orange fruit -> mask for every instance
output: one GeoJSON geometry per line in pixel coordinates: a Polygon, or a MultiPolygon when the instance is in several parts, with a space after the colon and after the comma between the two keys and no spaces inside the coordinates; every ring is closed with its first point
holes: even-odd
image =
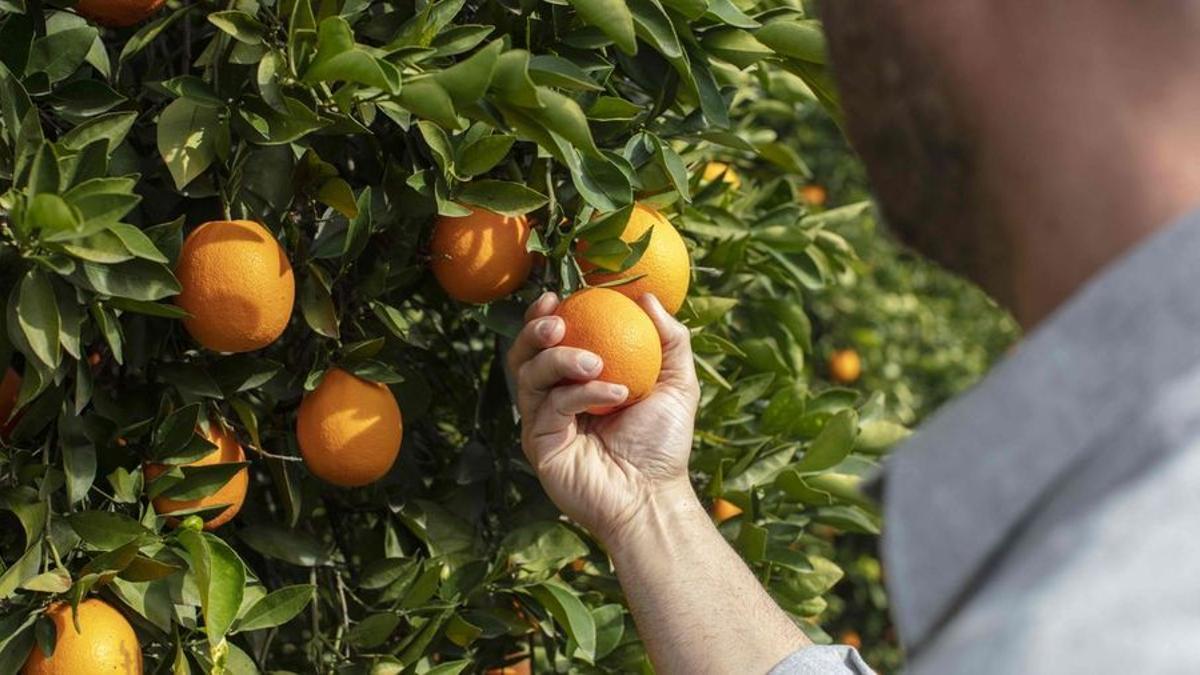
{"type": "Polygon", "coordinates": [[[333,368],[326,372],[317,388],[305,396],[299,408],[296,429],[298,443],[306,466],[316,476],[332,484],[345,487],[362,486],[376,481],[388,472],[397,458],[402,442],[402,415],[395,398],[387,386],[361,379],[344,370],[333,368]]]}
{"type": "Polygon", "coordinates": [[[120,612],[101,600],[93,598],[80,602],[78,606],[78,633],[75,627],[70,604],[62,602],[51,605],[44,614],[53,622],[57,635],[55,648],[50,658],[45,657],[40,647],[35,644],[22,669],[23,675],[106,675],[115,674],[136,675],[142,673],[142,653],[137,637],[131,625],[120,612]]]}
{"type": "Polygon", "coordinates": [[[76,12],[87,19],[104,26],[113,27],[127,27],[142,22],[160,9],[166,0],[80,0],[75,6],[76,12]]]}
{"type": "Polygon", "coordinates": [[[835,382],[842,384],[850,384],[856,381],[860,377],[862,367],[861,360],[857,352],[851,349],[837,350],[830,356],[829,367],[830,378],[835,382]]]}
{"type": "MultiPolygon", "coordinates": [[[[630,245],[652,229],[649,243],[641,258],[630,269],[617,273],[609,273],[601,271],[587,261],[581,260],[581,267],[586,274],[589,284],[602,285],[619,280],[640,277],[631,282],[611,288],[637,301],[645,293],[653,293],[668,311],[673,314],[677,312],[686,298],[690,280],[690,257],[684,240],[668,219],[652,208],[639,204],[634,209],[620,239],[630,245]]],[[[585,252],[587,247],[585,242],[580,247],[580,252],[585,252]]]]}
{"type": "Polygon", "coordinates": [[[806,203],[812,206],[819,207],[823,206],[827,200],[827,193],[825,188],[818,184],[811,184],[803,186],[800,190],[800,195],[802,200],[806,203]]]}
{"type": "Polygon", "coordinates": [[[847,630],[840,635],[837,641],[840,644],[847,645],[856,649],[861,649],[862,645],[861,635],[853,630],[847,630]]]}
{"type": "Polygon", "coordinates": [[[529,276],[535,255],[526,248],[530,233],[530,225],[524,216],[511,217],[474,207],[470,215],[459,217],[442,216],[436,223],[431,243],[431,265],[435,276],[441,286],[450,297],[463,302],[482,304],[507,296],[520,287],[529,276]]]}
{"type": "Polygon", "coordinates": [[[736,190],[740,188],[741,184],[741,180],[739,175],[733,167],[723,162],[711,161],[706,164],[703,171],[702,180],[706,182],[710,182],[719,178],[725,183],[729,185],[731,189],[736,190]]]}
{"type": "MultiPolygon", "coordinates": [[[[237,515],[244,502],[247,492],[249,480],[247,468],[243,467],[232,476],[227,483],[210,495],[192,500],[177,500],[162,496],[155,497],[152,503],[157,513],[161,514],[227,504],[227,508],[215,515],[206,516],[204,529],[212,531],[228,522],[237,515]]],[[[216,423],[211,423],[206,438],[217,446],[212,452],[184,466],[206,466],[224,463],[241,462],[246,460],[245,452],[233,433],[216,423]]],[[[162,464],[146,464],[145,475],[149,482],[171,468],[162,464]]],[[[173,527],[179,526],[178,518],[168,517],[168,523],[173,527]]]]}
{"type": "MultiPolygon", "coordinates": [[[[654,324],[641,307],[624,295],[608,288],[589,288],[577,292],[568,297],[560,304],[555,313],[565,321],[565,336],[559,345],[587,350],[598,355],[603,361],[602,370],[597,380],[625,385],[630,393],[621,407],[635,403],[651,393],[658,379],[662,362],[661,339],[654,324]]],[[[592,414],[599,415],[615,411],[614,407],[597,407],[588,411],[592,414]]]]}
{"type": "Polygon", "coordinates": [[[277,339],[289,323],[295,298],[295,283],[292,269],[285,252],[270,232],[261,225],[250,220],[207,222],[192,232],[184,242],[176,269],[176,275],[183,289],[175,302],[192,316],[183,320],[187,330],[202,346],[217,352],[247,352],[265,347],[277,339]]]}
{"type": "Polygon", "coordinates": [[[21,376],[9,366],[0,382],[0,438],[6,438],[11,429],[17,422],[16,418],[10,419],[16,406],[22,381],[21,376]]]}
{"type": "Polygon", "coordinates": [[[531,660],[526,656],[525,658],[508,666],[491,668],[485,671],[486,675],[531,675],[531,660]]]}
{"type": "Polygon", "coordinates": [[[719,524],[742,514],[743,510],[735,504],[723,498],[719,498],[714,501],[711,510],[712,518],[719,524]]]}

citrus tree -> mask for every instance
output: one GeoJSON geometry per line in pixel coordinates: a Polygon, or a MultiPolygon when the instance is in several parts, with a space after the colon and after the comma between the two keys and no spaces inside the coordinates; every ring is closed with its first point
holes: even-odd
{"type": "Polygon", "coordinates": [[[498,2],[232,1],[223,5],[85,0],[74,7],[0,1],[0,322],[0,422],[0,672],[65,672],[96,641],[116,640],[120,668],[178,672],[475,672],[493,669],[594,672],[651,670],[605,553],[589,534],[558,514],[521,454],[503,355],[528,304],[545,289],[568,294],[592,285],[631,295],[645,283],[680,293],[673,309],[690,328],[704,388],[692,464],[694,480],[725,532],[782,606],[818,641],[828,593],[841,576],[826,529],[875,534],[879,517],[855,485],[905,429],[891,420],[883,398],[829,385],[818,374],[807,304],[854,265],[855,253],[837,229],[863,216],[862,205],[815,212],[806,161],[771,125],[775,116],[819,107],[837,119],[819,26],[798,2],[733,3],[729,0],[594,0],[498,2]],[[665,249],[680,234],[686,257],[665,249]]]}

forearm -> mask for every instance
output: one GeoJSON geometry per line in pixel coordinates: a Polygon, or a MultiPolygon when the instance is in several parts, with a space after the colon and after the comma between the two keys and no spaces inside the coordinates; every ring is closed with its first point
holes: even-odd
{"type": "Polygon", "coordinates": [[[768,595],[753,574],[716,529],[686,481],[657,496],[608,543],[620,581],[643,640],[659,674],[738,673],[744,675],[764,673],[790,653],[810,642],[768,595]]]}

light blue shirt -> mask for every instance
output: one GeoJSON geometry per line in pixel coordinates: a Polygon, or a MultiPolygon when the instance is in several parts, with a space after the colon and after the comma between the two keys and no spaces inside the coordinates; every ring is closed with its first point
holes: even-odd
{"type": "MultiPolygon", "coordinates": [[[[890,458],[884,481],[886,524],[883,547],[894,614],[912,673],[1130,673],[1200,673],[1200,215],[1197,211],[1154,236],[1093,279],[975,388],[941,410],[890,458]]],[[[773,669],[771,675],[870,672],[846,647],[816,647],[799,651],[773,669]]]]}

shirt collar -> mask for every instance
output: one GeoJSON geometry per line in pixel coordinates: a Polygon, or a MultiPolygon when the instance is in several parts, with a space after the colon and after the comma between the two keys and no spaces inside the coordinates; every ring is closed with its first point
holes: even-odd
{"type": "Polygon", "coordinates": [[[939,411],[894,453],[887,466],[884,493],[887,516],[883,547],[894,613],[903,643],[916,652],[985,574],[990,560],[1018,525],[1030,516],[1038,499],[1064,477],[1090,444],[1100,440],[1116,421],[1136,413],[1137,390],[1151,392],[1170,380],[1193,355],[1200,324],[1200,212],[1195,212],[1154,236],[1102,272],[1040,326],[980,384],[939,411]]]}

